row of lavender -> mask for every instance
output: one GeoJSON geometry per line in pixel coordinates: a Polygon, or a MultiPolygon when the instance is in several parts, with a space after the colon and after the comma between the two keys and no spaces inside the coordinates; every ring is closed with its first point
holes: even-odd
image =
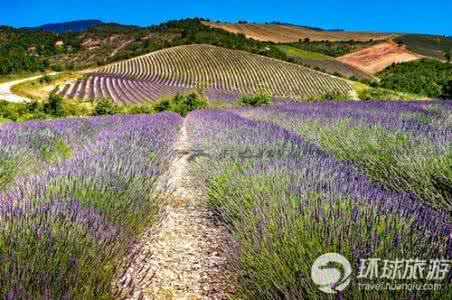
{"type": "Polygon", "coordinates": [[[123,270],[122,262],[138,233],[154,219],[165,187],[163,174],[168,168],[181,119],[177,114],[164,113],[153,116],[141,115],[59,120],[48,122],[5,123],[0,130],[0,296],[6,299],[110,299],[112,295],[111,283],[123,270]]]}
{"type": "Polygon", "coordinates": [[[290,104],[252,110],[244,110],[239,113],[255,120],[271,122],[294,132],[328,152],[334,154],[338,160],[350,161],[374,181],[393,191],[397,191],[415,193],[419,200],[429,205],[452,212],[452,111],[450,102],[377,102],[343,103],[335,102],[304,104],[290,104]]]}
{"type": "MultiPolygon", "coordinates": [[[[143,80],[137,80],[105,74],[93,74],[86,79],[77,81],[73,83],[61,87],[58,93],[64,97],[86,100],[94,100],[100,98],[111,98],[115,103],[122,104],[135,104],[158,100],[162,97],[174,96],[178,93],[188,92],[196,87],[193,85],[185,85],[174,82],[166,82],[143,80]]],[[[204,91],[205,96],[211,99],[219,99],[227,101],[236,100],[240,98],[240,93],[209,88],[204,91]]]]}
{"type": "MultiPolygon", "coordinates": [[[[401,258],[412,259],[452,258],[452,227],[447,213],[433,209],[419,201],[414,193],[391,192],[373,183],[349,162],[341,161],[294,133],[267,122],[256,121],[239,116],[237,112],[197,111],[187,115],[187,127],[197,153],[194,162],[196,175],[208,185],[209,204],[229,227],[240,248],[231,248],[231,254],[237,258],[237,271],[240,275],[240,299],[322,299],[326,297],[311,280],[311,268],[316,258],[326,253],[333,252],[342,254],[350,261],[354,272],[358,272],[361,259],[371,258],[392,259],[401,258]]],[[[423,298],[450,297],[451,290],[447,288],[447,278],[441,291],[383,291],[361,290],[358,285],[367,281],[354,278],[348,288],[337,294],[348,299],[380,299],[418,297],[423,298]]],[[[244,116],[257,118],[265,110],[238,111],[244,116]]],[[[336,289],[335,278],[330,278],[332,291],[336,289]]],[[[273,114],[280,108],[268,108],[273,114]]],[[[277,114],[272,120],[285,117],[277,114]]]]}

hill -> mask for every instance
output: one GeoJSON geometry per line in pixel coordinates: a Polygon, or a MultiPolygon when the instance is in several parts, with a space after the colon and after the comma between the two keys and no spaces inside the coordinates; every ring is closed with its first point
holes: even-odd
{"type": "Polygon", "coordinates": [[[274,21],[269,23],[269,24],[280,25],[291,26],[295,27],[299,27],[317,31],[332,31],[330,32],[345,31],[342,29],[326,29],[318,27],[309,26],[305,25],[300,25],[291,23],[274,21]]]}
{"type": "Polygon", "coordinates": [[[302,66],[240,51],[205,45],[189,45],[170,48],[106,66],[98,69],[91,80],[76,83],[79,87],[67,86],[61,91],[63,95],[82,98],[95,98],[96,95],[107,96],[118,102],[123,100],[132,101],[154,100],[159,97],[174,93],[184,89],[199,88],[205,89],[209,92],[225,92],[235,94],[253,94],[262,89],[271,91],[275,97],[294,98],[320,97],[326,95],[348,94],[352,91],[351,85],[345,80],[309,69],[302,66]]]}
{"type": "Polygon", "coordinates": [[[365,72],[373,74],[381,71],[392,64],[411,61],[420,59],[421,56],[411,52],[402,46],[392,42],[385,42],[347,54],[338,58],[339,61],[355,67],[365,72]]]}
{"type": "Polygon", "coordinates": [[[383,33],[361,32],[331,31],[326,31],[316,30],[295,26],[275,24],[236,24],[216,23],[207,21],[203,21],[203,24],[216,28],[222,29],[230,32],[242,34],[250,38],[261,41],[266,41],[287,43],[296,42],[300,40],[309,39],[312,41],[322,41],[326,40],[333,41],[347,41],[351,40],[358,41],[379,40],[386,40],[397,35],[383,33]]]}
{"type": "Polygon", "coordinates": [[[350,65],[341,62],[333,57],[329,56],[316,52],[307,51],[302,49],[291,46],[285,45],[278,45],[277,47],[282,51],[290,58],[295,62],[326,73],[339,75],[345,77],[350,78],[354,78],[362,80],[372,80],[373,76],[350,65]]]}
{"type": "Polygon", "coordinates": [[[288,58],[271,44],[248,39],[242,35],[238,35],[219,29],[212,28],[201,23],[199,19],[185,19],[183,20],[171,21],[147,28],[117,24],[100,24],[81,32],[67,32],[62,34],[40,31],[0,27],[0,75],[10,74],[24,71],[28,72],[43,71],[51,67],[55,71],[79,69],[98,66],[134,57],[158,50],[186,44],[209,44],[232,49],[236,49],[284,60],[288,58]]]}
{"type": "Polygon", "coordinates": [[[395,39],[396,42],[406,45],[409,50],[422,55],[442,60],[446,60],[445,53],[446,50],[452,51],[452,37],[439,36],[435,35],[428,35],[410,34],[400,36],[395,39]]]}
{"type": "Polygon", "coordinates": [[[57,33],[72,32],[79,32],[84,31],[94,26],[102,24],[103,22],[99,20],[80,20],[76,21],[73,21],[47,24],[36,27],[31,28],[27,28],[25,29],[37,30],[41,30],[49,32],[57,33]]]}
{"type": "MultiPolygon", "coordinates": [[[[81,32],[69,32],[58,34],[50,32],[9,28],[0,29],[0,75],[26,71],[32,72],[43,71],[50,68],[55,71],[83,69],[89,67],[95,67],[138,56],[154,51],[181,45],[192,44],[207,44],[232,49],[241,50],[286,61],[309,65],[303,62],[295,60],[271,42],[265,42],[248,39],[244,35],[236,34],[220,29],[210,27],[203,24],[200,19],[184,19],[186,20],[171,21],[147,28],[110,23],[103,23],[81,32]]],[[[349,52],[373,44],[368,42],[303,42],[293,46],[316,52],[324,52],[328,55],[337,55],[349,52]]],[[[321,67],[325,72],[338,73],[346,77],[350,77],[350,71],[343,68],[321,67]]]]}
{"type": "Polygon", "coordinates": [[[452,86],[452,64],[440,62],[440,61],[428,59],[424,59],[416,61],[394,65],[387,68],[382,72],[378,74],[381,80],[378,84],[382,87],[390,89],[394,89],[409,93],[414,93],[419,95],[432,97],[436,98],[441,97],[452,97],[452,92],[450,89],[452,86]]]}

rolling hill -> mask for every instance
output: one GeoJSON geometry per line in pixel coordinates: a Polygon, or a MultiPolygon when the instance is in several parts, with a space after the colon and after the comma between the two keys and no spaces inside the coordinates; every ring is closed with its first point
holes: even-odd
{"type": "Polygon", "coordinates": [[[162,96],[171,95],[177,92],[198,87],[204,89],[209,93],[227,92],[233,94],[253,94],[262,89],[269,90],[277,97],[292,98],[299,99],[326,95],[345,94],[352,92],[352,88],[348,81],[298,65],[237,50],[233,50],[207,45],[190,45],[175,47],[154,52],[139,57],[116,63],[100,68],[88,79],[65,87],[60,91],[62,95],[79,98],[95,98],[99,96],[111,97],[115,102],[134,102],[146,100],[154,100],[162,96]],[[140,87],[138,93],[134,87],[140,87]]]}
{"type": "Polygon", "coordinates": [[[395,39],[396,42],[404,44],[409,50],[419,54],[441,60],[446,60],[445,53],[446,50],[452,51],[452,37],[432,35],[409,34],[400,36],[395,39]]]}
{"type": "Polygon", "coordinates": [[[104,23],[99,20],[76,20],[78,21],[73,21],[57,23],[45,24],[37,27],[27,28],[24,29],[41,30],[49,32],[57,33],[57,34],[61,33],[70,32],[79,32],[87,30],[94,26],[99,25],[104,23]]]}
{"type": "Polygon", "coordinates": [[[310,29],[302,27],[276,24],[234,24],[218,23],[203,21],[204,24],[214,28],[222,29],[230,32],[242,34],[255,40],[262,41],[266,41],[286,43],[295,42],[307,38],[313,41],[321,41],[325,40],[334,41],[346,41],[351,40],[358,41],[379,40],[385,40],[396,36],[397,35],[384,33],[360,32],[332,31],[323,31],[310,29]]]}
{"type": "Polygon", "coordinates": [[[340,74],[340,75],[348,78],[352,77],[363,80],[372,80],[373,76],[351,65],[346,64],[340,61],[333,57],[322,54],[317,52],[313,52],[286,45],[280,45],[276,47],[284,52],[287,56],[291,58],[296,62],[317,70],[331,74],[340,74]]]}

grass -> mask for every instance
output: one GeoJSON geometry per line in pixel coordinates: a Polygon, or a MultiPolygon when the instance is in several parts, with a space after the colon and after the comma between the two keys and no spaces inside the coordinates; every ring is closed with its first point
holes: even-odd
{"type": "Polygon", "coordinates": [[[40,78],[34,80],[28,81],[15,85],[11,89],[11,91],[16,94],[24,97],[39,101],[41,101],[47,98],[52,90],[53,90],[59,85],[63,84],[68,81],[72,80],[76,80],[82,77],[81,73],[71,72],[65,72],[55,75],[44,75],[40,78]]]}
{"type": "Polygon", "coordinates": [[[360,100],[420,100],[429,100],[430,98],[411,93],[402,92],[378,87],[372,87],[360,82],[356,81],[351,81],[352,87],[357,94],[360,100]]]}
{"type": "Polygon", "coordinates": [[[5,75],[0,75],[0,83],[4,83],[6,82],[13,81],[30,77],[36,76],[44,73],[39,72],[20,72],[18,73],[11,74],[5,75]]]}
{"type": "Polygon", "coordinates": [[[296,58],[300,58],[316,60],[329,60],[333,59],[332,57],[319,53],[305,50],[290,46],[284,45],[279,45],[276,47],[287,55],[287,56],[296,58]]]}
{"type": "MultiPolygon", "coordinates": [[[[214,109],[238,107],[240,102],[230,102],[219,100],[209,100],[203,96],[201,92],[197,90],[193,90],[187,93],[180,93],[173,97],[163,97],[156,101],[151,103],[120,105],[114,104],[110,98],[101,98],[89,101],[83,101],[72,99],[70,101],[52,93],[46,101],[34,101],[30,103],[13,103],[5,101],[0,101],[0,123],[11,121],[20,122],[36,119],[47,119],[67,117],[80,117],[121,114],[153,114],[165,111],[174,112],[184,116],[191,111],[198,109],[209,108],[214,109]]],[[[267,100],[272,100],[269,95],[267,100]]],[[[260,97],[259,93],[256,97],[260,97]]]]}
{"type": "Polygon", "coordinates": [[[39,151],[41,156],[44,161],[50,164],[53,164],[61,160],[69,159],[72,155],[72,151],[69,145],[66,144],[63,138],[56,138],[43,145],[41,145],[39,151]]]}
{"type": "Polygon", "coordinates": [[[14,159],[8,158],[4,158],[0,159],[0,191],[1,191],[7,186],[14,181],[14,179],[16,176],[18,172],[17,163],[14,159]]]}

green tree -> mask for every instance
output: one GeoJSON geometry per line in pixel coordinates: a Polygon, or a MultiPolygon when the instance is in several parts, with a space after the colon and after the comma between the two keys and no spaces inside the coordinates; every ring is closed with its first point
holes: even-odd
{"type": "Polygon", "coordinates": [[[444,93],[443,97],[445,98],[452,99],[452,79],[450,79],[444,89],[444,93]]]}
{"type": "Polygon", "coordinates": [[[111,99],[105,98],[98,100],[95,107],[95,111],[96,115],[110,115],[114,114],[114,105],[111,99]]]}
{"type": "Polygon", "coordinates": [[[448,49],[444,51],[445,53],[445,57],[448,63],[450,63],[451,59],[451,51],[452,50],[448,49]]]}
{"type": "Polygon", "coordinates": [[[241,106],[261,106],[270,105],[272,102],[272,93],[265,90],[261,90],[256,93],[256,95],[249,96],[245,96],[241,97],[240,102],[241,106]]]}
{"type": "Polygon", "coordinates": [[[197,91],[194,91],[187,94],[177,94],[174,98],[170,99],[163,99],[154,105],[154,110],[158,112],[167,111],[178,113],[183,116],[185,116],[190,112],[194,110],[206,108],[208,104],[207,100],[197,91]]]}
{"type": "Polygon", "coordinates": [[[57,117],[63,117],[64,115],[64,98],[54,93],[51,93],[47,101],[44,105],[44,112],[50,115],[57,117]]]}

